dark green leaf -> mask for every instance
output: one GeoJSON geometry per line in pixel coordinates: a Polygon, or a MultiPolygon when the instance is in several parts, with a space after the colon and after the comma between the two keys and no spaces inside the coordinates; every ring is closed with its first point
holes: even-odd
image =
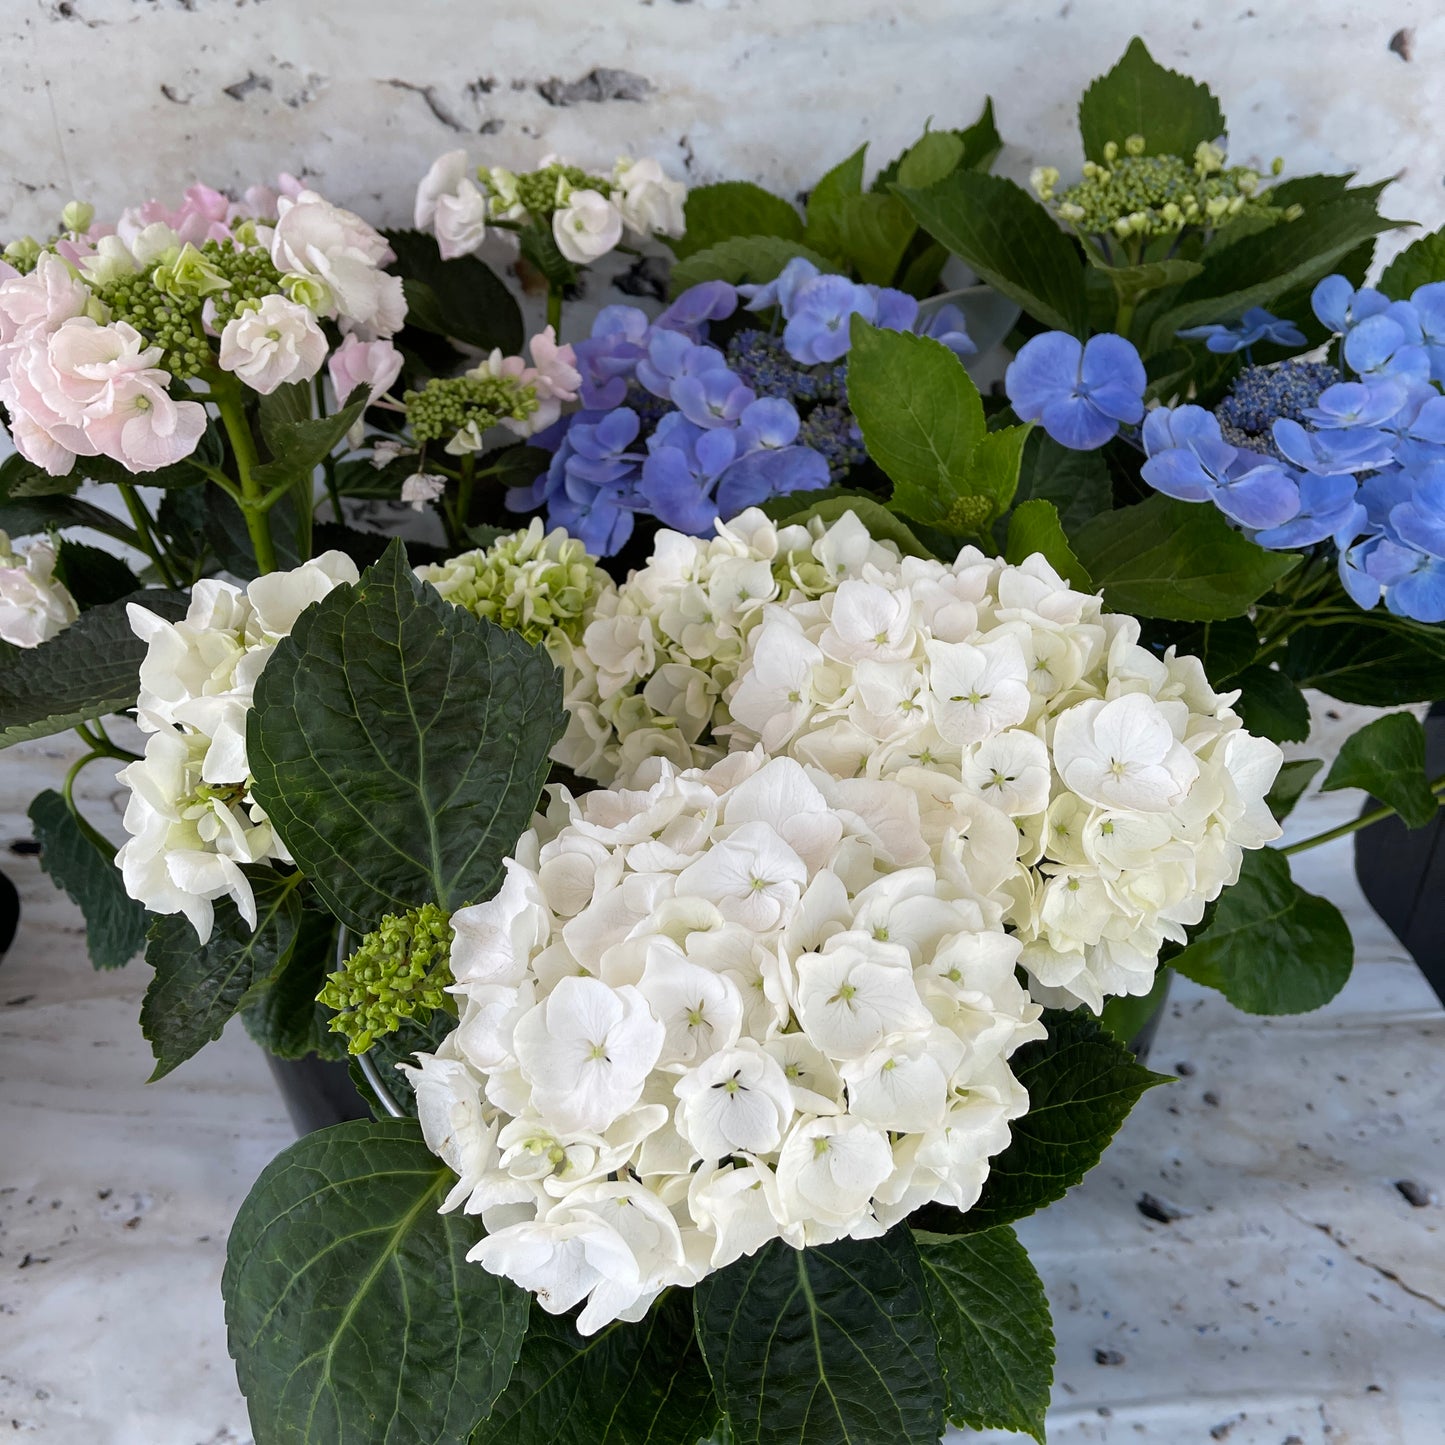
{"type": "Polygon", "coordinates": [[[1378,215],[1372,199],[1352,191],[1341,198],[1309,209],[1300,217],[1246,237],[1206,260],[1205,271],[1180,289],[1168,311],[1151,324],[1146,351],[1156,351],[1170,344],[1178,330],[1205,322],[1235,319],[1251,306],[1267,306],[1293,288],[1319,280],[1332,271],[1337,263],[1364,241],[1399,224],[1378,215]]]}
{"type": "Polygon", "coordinates": [[[565,726],[559,673],[543,650],[448,603],[413,575],[399,542],[354,585],[343,585],[302,614],[290,636],[279,644],[256,687],[247,740],[256,797],[298,863],[334,913],[354,929],[371,929],[382,915],[433,901],[448,910],[488,897],[501,877],[502,862],[528,824],[549,767],[547,753],[565,726]]]}
{"type": "MultiPolygon", "coordinates": [[[[871,457],[895,484],[891,507],[921,522],[963,533],[979,532],[1007,503],[983,490],[989,484],[1001,484],[1002,464],[990,470],[973,462],[987,431],[979,393],[957,357],[940,343],[929,338],[875,328],[855,316],[849,358],[849,402],[871,457]]],[[[1003,451],[1022,440],[1016,436],[999,444],[1003,451]]]]}
{"type": "Polygon", "coordinates": [[[1282,822],[1288,817],[1316,774],[1324,767],[1323,761],[1318,759],[1299,759],[1284,762],[1266,799],[1267,804],[1276,820],[1282,822]]]}
{"type": "Polygon", "coordinates": [[[1149,292],[1182,284],[1203,272],[1202,263],[1176,258],[1122,267],[1100,266],[1095,267],[1108,278],[1121,302],[1133,303],[1149,292]]]}
{"type": "Polygon", "coordinates": [[[1245,616],[1221,621],[1198,624],[1176,624],[1154,620],[1147,623],[1144,630],[1145,643],[1160,651],[1172,644],[1178,654],[1199,657],[1211,686],[1220,691],[1255,661],[1260,649],[1259,637],[1255,624],[1245,616]]]}
{"type": "Polygon", "coordinates": [[[308,1135],[275,1159],[254,1184],[231,1231],[223,1280],[228,1340],[258,1445],[465,1445],[474,1426],[505,1388],[526,1331],[529,1298],[513,1285],[464,1259],[481,1232],[475,1217],[437,1212],[455,1176],[431,1154],[412,1120],[349,1122],[308,1135]]]}
{"type": "Polygon", "coordinates": [[[690,189],[685,204],[685,234],[671,245],[675,256],[683,259],[720,242],[739,236],[772,236],[799,241],[803,239],[803,223],[794,205],[749,181],[728,181],[690,189]]]}
{"type": "Polygon", "coordinates": [[[1054,569],[1077,590],[1092,591],[1093,585],[1086,571],[1071,550],[1060,523],[1057,510],[1052,502],[1040,499],[1033,499],[1022,503],[1014,509],[1009,522],[1005,559],[1016,565],[1035,553],[1041,553],[1054,569]]]}
{"type": "Polygon", "coordinates": [[[1006,1150],[993,1158],[980,1200],[965,1214],[935,1204],[912,1215],[914,1227],[951,1234],[980,1232],[1017,1220],[1060,1198],[1093,1167],[1139,1097],[1150,1087],[1172,1080],[1141,1067],[1123,1046],[1086,1010],[1048,1010],[1043,1017],[1049,1036],[1023,1045],[1009,1060],[1012,1070],[1029,1095],[1030,1111],[1011,1125],[1011,1142],[1006,1150]]]}
{"type": "Polygon", "coordinates": [[[1235,706],[1249,731],[1278,743],[1303,741],[1309,736],[1310,718],[1308,703],[1295,683],[1284,674],[1265,664],[1255,664],[1247,667],[1231,679],[1231,688],[1241,689],[1241,695],[1235,706]]]}
{"type": "MultiPolygon", "coordinates": [[[[897,160],[895,173],[887,176],[887,181],[894,181],[907,188],[917,189],[931,186],[952,172],[963,160],[965,149],[964,141],[958,133],[946,131],[928,131],[907,151],[897,160]]],[[[884,189],[875,181],[874,190],[884,189]]]]}
{"type": "MultiPolygon", "coordinates": [[[[553,290],[562,290],[579,284],[581,273],[577,265],[567,259],[558,247],[550,223],[544,222],[524,225],[518,235],[519,248],[523,259],[537,270],[553,290]]],[[[439,317],[444,320],[446,311],[438,305],[439,317]]]]}
{"type": "Polygon", "coordinates": [[[1303,688],[1314,687],[1344,702],[1383,707],[1445,698],[1445,628],[1413,624],[1380,612],[1361,612],[1358,620],[1309,626],[1291,638],[1280,666],[1303,688]]]}
{"type": "MultiPolygon", "coordinates": [[[[171,490],[198,486],[206,480],[204,473],[188,458],[163,468],[136,474],[114,458],[98,455],[93,457],[78,457],[75,466],[77,476],[99,483],[151,486],[171,490]]],[[[198,443],[193,456],[212,465],[219,466],[224,457],[216,427],[212,423],[198,443]]]]}
{"type": "Polygon", "coordinates": [[[498,347],[508,356],[521,352],[524,331],[520,308],[505,283],[475,255],[444,261],[432,236],[413,230],[387,231],[387,239],[398,257],[390,269],[403,276],[408,302],[407,327],[416,326],[488,351],[498,347]]]}
{"type": "Polygon", "coordinates": [[[775,279],[791,259],[802,257],[827,272],[834,264],[801,242],[772,236],[748,236],[729,239],[692,254],[672,267],[671,289],[673,296],[703,281],[722,280],[734,284],[766,282],[775,279]]]}
{"type": "Polygon", "coordinates": [[[1253,1014],[1303,1013],[1321,1007],[1337,994],[1352,972],[1353,944],[1348,925],[1333,903],[1304,891],[1292,880],[1288,859],[1274,848],[1244,852],[1239,881],[1222,893],[1206,926],[1169,962],[1176,971],[1200,984],[1217,989],[1237,1008],[1253,1014]]]}
{"type": "Polygon", "coordinates": [[[927,189],[897,189],[919,224],[965,262],[980,278],[1014,301],[1040,323],[1085,337],[1089,330],[1081,261],[1073,242],[1056,226],[1046,209],[1014,182],[979,172],[960,170],[927,189]]]}
{"type": "Polygon", "coordinates": [[[52,476],[41,467],[29,461],[17,452],[13,452],[0,463],[0,503],[15,498],[74,494],[84,478],[75,468],[64,476],[52,476]]]}
{"type": "Polygon", "coordinates": [[[1079,102],[1079,120],[1086,158],[1101,163],[1106,143],[1112,141],[1122,148],[1128,136],[1143,135],[1146,155],[1175,155],[1190,159],[1199,143],[1216,141],[1224,135],[1227,124],[1218,102],[1205,85],[1159,65],[1150,55],[1143,41],[1135,36],[1114,68],[1091,84],[1079,102]]]}
{"type": "Polygon", "coordinates": [[[810,494],[804,493],[777,499],[773,511],[765,504],[764,509],[781,526],[805,523],[815,517],[828,526],[846,514],[855,514],[875,540],[893,542],[903,556],[933,557],[933,553],[903,521],[874,498],[862,493],[818,494],[819,500],[810,500],[810,494]]]}
{"type": "Polygon", "coordinates": [[[910,1230],[901,1225],[879,1239],[852,1240],[799,1251],[776,1239],[754,1255],[707,1276],[694,1291],[698,1338],[716,1391],[739,1445],[936,1445],[943,1431],[943,1390],[933,1323],[928,1314],[925,1280],[910,1230]]]}
{"type": "Polygon", "coordinates": [[[140,584],[136,576],[127,565],[112,553],[62,537],[57,548],[55,575],[70,592],[81,610],[88,610],[96,606],[117,601],[134,593],[140,584]]]}
{"type": "Polygon", "coordinates": [[[145,959],[155,970],[141,1007],[141,1026],[157,1061],[151,1080],[160,1079],[219,1036],[255,986],[263,983],[286,957],[294,940],[301,912],[296,892],[297,877],[253,870],[250,876],[255,896],[258,923],[254,931],[228,897],[216,901],[213,928],[208,942],[201,944],[190,921],[183,914],[159,915],[152,924],[145,959]]]}
{"type": "Polygon", "coordinates": [[[198,488],[170,491],[162,498],[156,514],[156,522],[168,560],[181,578],[187,580],[199,578],[204,572],[209,554],[209,545],[206,538],[207,490],[198,488]]]}
{"type": "Polygon", "coordinates": [[[250,1036],[270,1054],[291,1060],[315,1053],[328,1058],[346,1057],[345,1041],[329,1029],[330,1012],[316,1001],[327,975],[336,968],[337,921],[321,909],[302,909],[293,945],[277,970],[251,990],[252,1000],[241,1008],[243,1023],[250,1036]]]}
{"type": "Polygon", "coordinates": [[[57,636],[36,648],[19,651],[0,672],[0,747],[64,731],[79,723],[134,707],[139,689],[138,670],[147,647],[130,629],[125,601],[136,602],[172,622],[185,614],[189,599],[183,594],[153,589],[133,593],[129,599],[93,608],[57,636]]]}
{"type": "Polygon", "coordinates": [[[1076,451],[1062,446],[1037,427],[1031,431],[1023,451],[1015,506],[1032,499],[1048,500],[1056,506],[1065,534],[1071,536],[1092,517],[1112,507],[1112,488],[1107,464],[1101,453],[1076,451]]]}
{"type": "Polygon", "coordinates": [[[1407,300],[1419,286],[1445,280],[1445,227],[1417,239],[1398,254],[1386,268],[1377,286],[1388,297],[1398,300],[1407,300]]]}
{"type": "Polygon", "coordinates": [[[895,196],[869,192],[846,200],[835,219],[837,242],[834,251],[866,283],[888,287],[892,282],[918,229],[905,203],[895,196]]]}
{"type": "Polygon", "coordinates": [[[862,182],[867,148],[865,144],[825,174],[813,188],[807,199],[805,239],[810,246],[828,255],[841,254],[839,221],[846,202],[862,194],[862,182]]]}
{"type": "MultiPolygon", "coordinates": [[[[259,571],[243,513],[235,501],[218,487],[204,489],[206,543],[224,569],[247,581],[254,579],[259,571]]],[[[269,513],[278,567],[285,569],[299,566],[304,556],[299,548],[296,528],[297,516],[291,495],[284,495],[269,513]]]]}
{"type": "Polygon", "coordinates": [[[89,528],[133,545],[137,540],[133,529],[120,520],[90,503],[69,496],[48,495],[17,498],[0,503],[0,528],[13,539],[77,526],[89,528]]]}
{"type": "Polygon", "coordinates": [[[986,98],[979,118],[969,126],[953,132],[963,141],[964,151],[959,167],[982,171],[987,171],[1002,147],[1002,138],[997,130],[991,98],[986,98]]]}
{"type": "Polygon", "coordinates": [[[1099,1015],[1100,1024],[1119,1042],[1132,1049],[1137,1038],[1150,1021],[1165,1005],[1173,970],[1162,966],[1157,969],[1152,987],[1146,995],[1115,995],[1107,998],[1099,1015]]]}
{"type": "Polygon", "coordinates": [[[149,919],[144,906],[127,895],[119,868],[114,863],[116,847],[100,836],[94,828],[78,819],[59,792],[47,789],[39,793],[30,805],[29,815],[40,850],[41,867],[81,910],[86,922],[86,943],[94,968],[111,969],[125,965],[143,948],[149,919]]]}
{"type": "Polygon", "coordinates": [[[310,387],[308,383],[291,383],[261,398],[259,411],[261,430],[273,460],[255,469],[254,478],[262,487],[271,488],[287,481],[304,478],[331,453],[362,414],[367,402],[367,393],[362,389],[337,413],[313,419],[310,415],[310,387]]]}
{"type": "Polygon", "coordinates": [[[1297,555],[1266,551],[1232,529],[1216,508],[1155,495],[1143,503],[1098,515],[1073,536],[1074,550],[1104,595],[1110,609],[1139,616],[1194,621],[1219,620],[1241,615],[1299,563],[1297,555]]]}
{"type": "Polygon", "coordinates": [[[1024,447],[1033,429],[1032,423],[990,429],[982,439],[969,460],[967,481],[970,495],[987,497],[992,506],[992,513],[995,517],[1005,512],[1016,498],[1024,447]]]}
{"type": "MultiPolygon", "coordinates": [[[[366,1057],[374,1065],[391,1102],[403,1113],[414,1118],[418,1115],[417,1096],[397,1070],[398,1063],[411,1062],[419,1051],[435,1055],[446,1036],[456,1028],[457,1015],[443,1008],[423,1018],[415,1016],[403,1019],[397,1029],[378,1038],[367,1051],[366,1057]]],[[[357,1056],[348,1056],[349,1072],[359,1095],[370,1103],[375,1097],[376,1087],[362,1074],[357,1056]]],[[[394,1111],[378,1104],[372,1106],[376,1117],[394,1117],[394,1111]]],[[[329,1034],[330,1038],[339,1040],[341,1035],[329,1034]]]]}
{"type": "Polygon", "coordinates": [[[694,1335],[688,1297],[674,1290],[636,1324],[616,1322],[588,1337],[581,1337],[570,1320],[535,1310],[508,1388],[472,1436],[472,1445],[691,1445],[717,1427],[721,1415],[694,1335]]]}
{"type": "Polygon", "coordinates": [[[1054,1363],[1054,1339],[1049,1308],[1043,1286],[1024,1249],[1008,1225],[981,1232],[957,1236],[916,1235],[947,1393],[945,1412],[951,1424],[973,1430],[1000,1429],[1026,1433],[1043,1445],[1054,1363]]]}
{"type": "Polygon", "coordinates": [[[1321,786],[1321,792],[1358,787],[1395,809],[1408,829],[1422,828],[1434,820],[1439,806],[1426,772],[1425,732],[1415,715],[1399,711],[1377,719],[1347,737],[1321,786]]]}

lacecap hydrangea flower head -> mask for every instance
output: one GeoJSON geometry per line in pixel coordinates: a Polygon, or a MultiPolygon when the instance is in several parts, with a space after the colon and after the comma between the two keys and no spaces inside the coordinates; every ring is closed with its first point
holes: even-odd
{"type": "Polygon", "coordinates": [[[954,857],[936,863],[922,829],[916,794],[901,783],[843,778],[753,749],[698,771],[657,760],[625,788],[574,797],[559,787],[520,844],[492,901],[454,913],[451,965],[461,1021],[438,1050],[411,1069],[425,1138],[459,1176],[443,1207],[480,1215],[487,1232],[468,1256],[529,1290],[554,1314],[586,1301],[576,1323],[588,1335],[615,1319],[638,1320],[664,1288],[689,1284],[780,1237],[797,1247],[878,1235],[928,1201],[969,1208],[1028,1099],[1006,1062],[1020,1043],[1044,1036],[1038,1009],[1014,977],[1019,946],[954,857]]]}
{"type": "Polygon", "coordinates": [[[512,491],[507,505],[522,512],[544,507],[549,524],[566,527],[599,556],[613,555],[631,538],[639,514],[690,535],[711,536],[713,525],[776,496],[821,488],[839,481],[865,457],[861,434],[846,401],[846,356],[854,314],[879,327],[931,335],[961,355],[973,352],[961,312],[949,304],[925,314],[910,294],[825,273],[798,257],[768,284],[736,286],[717,280],[691,287],[653,320],[634,306],[608,306],[597,315],[590,337],[574,344],[581,408],[533,442],[554,452],[550,467],[533,485],[512,491]],[[759,312],[755,325],[739,311],[759,312]]]}
{"type": "Polygon", "coordinates": [[[78,457],[105,455],[138,474],[180,462],[194,450],[207,426],[206,400],[229,381],[263,394],[314,377],[332,353],[334,336],[347,336],[336,355],[368,344],[367,378],[394,380],[400,362],[388,340],[406,317],[400,278],[380,269],[393,256],[384,238],[367,223],[287,177],[280,192],[253,187],[239,203],[206,186],[193,186],[177,209],[154,202],[122,214],[114,226],[96,224],[92,207],[68,205],[61,230],[43,244],[29,237],[6,247],[0,267],[0,393],[17,451],[55,476],[69,473],[78,457]]]}
{"type": "Polygon", "coordinates": [[[132,628],[148,645],[141,667],[137,722],[149,735],[143,759],[122,769],[117,777],[132,791],[122,820],[129,837],[116,856],[127,892],[155,913],[185,913],[203,943],[211,936],[215,900],[229,895],[252,928],[257,921],[254,893],[242,865],[291,860],[263,811],[251,797],[246,732],[254,685],[279,640],[289,634],[300,612],[341,583],[358,580],[356,565],[342,552],[328,552],[289,571],[269,573],[241,588],[216,578],[196,583],[185,619],[172,623],[134,602],[128,608],[132,628]]]}

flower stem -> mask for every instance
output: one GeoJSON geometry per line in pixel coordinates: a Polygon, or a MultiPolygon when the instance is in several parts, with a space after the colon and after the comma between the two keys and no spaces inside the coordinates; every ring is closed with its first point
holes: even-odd
{"type": "Polygon", "coordinates": [[[547,323],[553,328],[555,337],[559,342],[561,339],[561,322],[563,298],[561,288],[549,284],[546,315],[547,323]]]}
{"type": "Polygon", "coordinates": [[[234,454],[241,493],[239,504],[245,520],[259,571],[264,574],[276,570],[276,558],[264,490],[253,474],[258,459],[239,387],[228,376],[212,380],[212,392],[234,454]]]}
{"type": "Polygon", "coordinates": [[[155,536],[150,518],[133,485],[128,483],[119,483],[118,488],[134,524],[140,549],[146,554],[167,586],[176,590],[180,584],[164,557],[155,536]]]}
{"type": "MultiPolygon", "coordinates": [[[[1388,805],[1383,805],[1352,821],[1277,850],[1286,856],[1294,855],[1349,835],[1395,815],[1398,810],[1388,805]]],[[[1429,786],[1437,801],[1437,805],[1445,801],[1441,794],[1445,792],[1445,775],[1432,781],[1429,786]]]]}

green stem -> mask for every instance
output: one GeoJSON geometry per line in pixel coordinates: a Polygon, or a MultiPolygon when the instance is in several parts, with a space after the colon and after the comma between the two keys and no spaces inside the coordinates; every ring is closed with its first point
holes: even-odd
{"type": "Polygon", "coordinates": [[[472,455],[468,455],[463,458],[461,465],[461,478],[458,488],[456,500],[456,517],[459,536],[459,545],[465,542],[474,482],[474,459],[472,455]]]}
{"type": "Polygon", "coordinates": [[[561,289],[554,285],[549,285],[546,316],[548,325],[553,326],[555,338],[561,341],[561,320],[563,299],[561,289]]]}
{"type": "MultiPolygon", "coordinates": [[[[1352,821],[1277,850],[1286,856],[1294,855],[1349,835],[1395,815],[1398,810],[1388,805],[1383,805],[1352,821]]],[[[1441,795],[1445,790],[1445,775],[1432,781],[1429,786],[1438,803],[1445,802],[1441,795]]]]}
{"type": "Polygon", "coordinates": [[[153,532],[151,520],[133,485],[128,483],[119,483],[118,488],[133,522],[140,548],[148,557],[167,586],[176,590],[179,586],[178,581],[164,557],[153,532]]]}
{"type": "Polygon", "coordinates": [[[227,376],[212,380],[212,392],[235,457],[241,496],[239,504],[245,519],[259,571],[264,574],[276,570],[276,556],[263,489],[253,474],[258,458],[239,386],[227,376]]]}
{"type": "MultiPolygon", "coordinates": [[[[76,779],[83,768],[89,763],[105,755],[96,751],[91,751],[79,758],[71,767],[67,773],[62,786],[62,795],[70,812],[78,816],[78,810],[73,798],[73,790],[76,779]]],[[[77,728],[78,733],[82,730],[77,728]]]]}

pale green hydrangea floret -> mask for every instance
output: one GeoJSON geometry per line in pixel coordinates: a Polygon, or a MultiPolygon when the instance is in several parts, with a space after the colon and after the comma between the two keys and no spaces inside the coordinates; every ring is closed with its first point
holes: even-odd
{"type": "Polygon", "coordinates": [[[379,1037],[395,1031],[404,1020],[452,1006],[446,989],[453,981],[449,960],[453,934],[448,913],[430,902],[400,915],[386,915],[377,929],[367,934],[337,972],[330,975],[317,1000],[335,1012],[329,1028],[345,1036],[351,1054],[363,1053],[379,1037]]]}
{"type": "MultiPolygon", "coordinates": [[[[1079,231],[1118,238],[1172,236],[1189,227],[1219,229],[1245,215],[1292,220],[1301,212],[1297,207],[1282,208],[1269,204],[1270,193],[1258,172],[1246,166],[1228,166],[1226,150],[1215,144],[1201,141],[1191,157],[1144,154],[1146,143],[1143,136],[1131,135],[1121,144],[1111,141],[1103,149],[1103,163],[1086,161],[1080,182],[1059,192],[1059,171],[1053,167],[1037,167],[1030,177],[1036,193],[1058,216],[1079,231]]],[[[1278,175],[1283,161],[1276,160],[1271,173],[1278,175]]]]}
{"type": "Polygon", "coordinates": [[[600,598],[614,584],[581,543],[561,528],[547,534],[539,517],[526,529],[501,538],[488,547],[466,553],[441,564],[418,567],[417,576],[433,585],[449,601],[504,628],[518,632],[528,643],[546,645],[551,653],[571,651],[558,643],[579,644],[600,598]]]}

